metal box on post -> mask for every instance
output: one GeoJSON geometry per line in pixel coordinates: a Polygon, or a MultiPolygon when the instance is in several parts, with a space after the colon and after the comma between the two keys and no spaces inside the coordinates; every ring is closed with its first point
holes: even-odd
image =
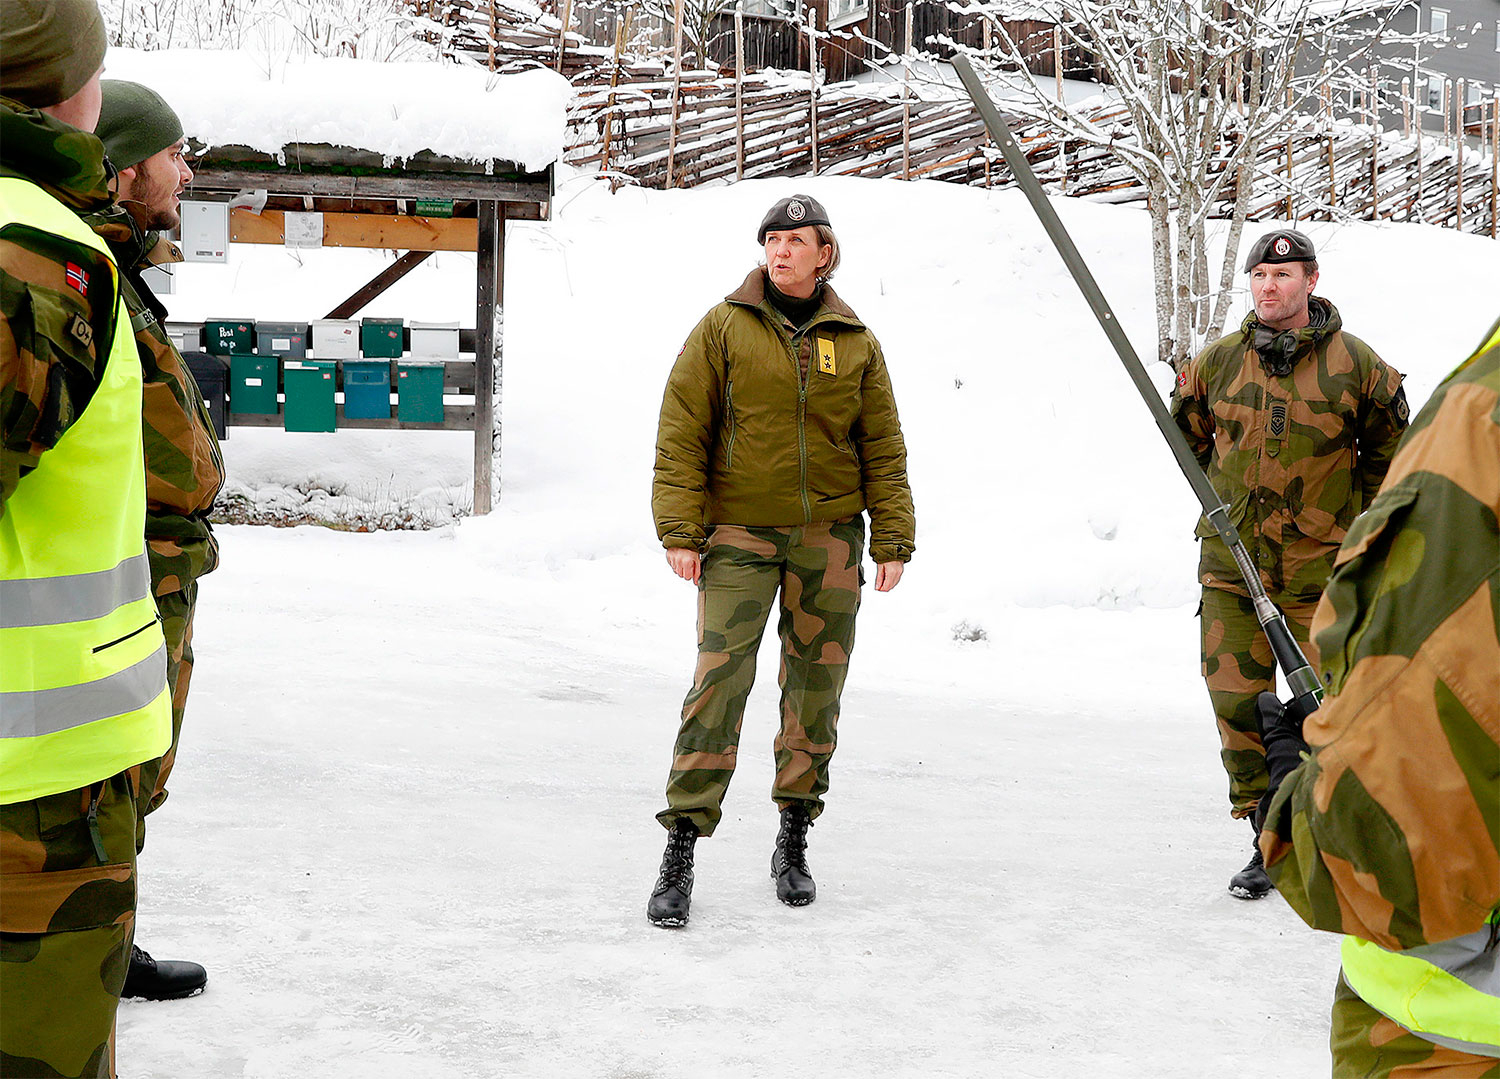
{"type": "Polygon", "coordinates": [[[234,319],[212,318],[205,321],[204,328],[205,349],[212,355],[247,355],[255,352],[254,321],[247,319],[234,319]]]}
{"type": "Polygon", "coordinates": [[[343,377],[344,409],[345,418],[389,419],[391,415],[391,374],[389,360],[344,360],[341,365],[343,377]]]}
{"type": "Polygon", "coordinates": [[[304,358],[307,354],[307,326],[303,324],[272,322],[256,322],[257,352],[263,356],[273,356],[295,358],[304,358]]]}
{"type": "Polygon", "coordinates": [[[457,359],[459,352],[459,326],[458,322],[444,323],[426,323],[414,321],[410,323],[410,355],[414,358],[426,358],[457,359]]]}
{"type": "Polygon", "coordinates": [[[336,363],[331,361],[284,359],[282,373],[285,397],[285,408],[283,413],[284,429],[288,431],[311,432],[333,432],[336,426],[335,387],[336,363]]]}
{"type": "Polygon", "coordinates": [[[214,429],[219,439],[227,438],[227,425],[229,370],[223,358],[194,350],[180,350],[207,406],[214,429]]]}
{"type": "Polygon", "coordinates": [[[400,319],[378,318],[364,318],[361,323],[360,332],[361,354],[367,358],[399,359],[402,355],[404,350],[404,321],[400,319]]]}
{"type": "Polygon", "coordinates": [[[165,325],[166,331],[175,348],[184,355],[189,352],[202,352],[204,348],[203,343],[203,327],[197,323],[169,321],[165,325]]]}
{"type": "Polygon", "coordinates": [[[443,393],[445,366],[442,360],[411,359],[398,363],[398,419],[404,423],[442,423],[444,418],[443,393]]]}
{"type": "Polygon", "coordinates": [[[230,411],[237,413],[275,415],[278,411],[278,372],[276,358],[236,354],[230,356],[230,411]]]}
{"type": "Polygon", "coordinates": [[[354,359],[359,356],[360,326],[357,321],[344,319],[324,319],[311,322],[311,345],[315,358],[322,360],[337,360],[354,359]]]}

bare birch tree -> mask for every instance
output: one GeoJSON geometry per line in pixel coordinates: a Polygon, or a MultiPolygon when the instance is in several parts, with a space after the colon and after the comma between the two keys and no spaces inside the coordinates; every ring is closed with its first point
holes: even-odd
{"type": "Polygon", "coordinates": [[[1393,19],[1415,1],[1375,4],[1360,0],[1043,0],[1019,5],[1011,0],[949,5],[962,14],[986,19],[994,48],[963,51],[1009,89],[1008,109],[1048,119],[1070,144],[1103,147],[1145,187],[1151,224],[1159,359],[1178,366],[1206,340],[1221,335],[1231,300],[1257,156],[1268,142],[1285,135],[1295,114],[1314,108],[1325,88],[1346,93],[1369,87],[1368,70],[1376,44],[1396,41],[1393,19]],[[1035,80],[1025,72],[1036,44],[1015,38],[1008,28],[1023,19],[1057,25],[1066,44],[1096,62],[1129,117],[1130,124],[1094,124],[1075,105],[1059,100],[1051,80],[1035,80]],[[1229,202],[1224,252],[1216,270],[1211,264],[1209,221],[1229,202]]]}

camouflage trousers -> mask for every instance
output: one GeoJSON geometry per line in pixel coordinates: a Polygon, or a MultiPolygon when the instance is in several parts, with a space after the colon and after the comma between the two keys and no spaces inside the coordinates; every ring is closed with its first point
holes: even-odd
{"type": "Polygon", "coordinates": [[[1500,1060],[1437,1045],[1410,1032],[1364,1002],[1349,986],[1340,973],[1333,1006],[1330,1041],[1335,1079],[1500,1079],[1500,1060]]]}
{"type": "Polygon", "coordinates": [[[115,1013],[126,975],[136,907],[136,768],[90,787],[0,807],[0,1075],[8,1077],[113,1077],[115,1013]],[[97,833],[89,826],[88,813],[97,797],[97,833]]]}
{"type": "Polygon", "coordinates": [[[140,821],[138,843],[143,849],[145,838],[145,816],[159,808],[168,796],[166,785],[175,761],[193,668],[193,655],[191,642],[198,581],[190,579],[184,589],[156,597],[168,654],[168,681],[172,702],[172,741],[163,757],[142,764],[140,789],[143,795],[138,802],[140,821]]]}
{"type": "MultiPolygon", "coordinates": [[[[1232,817],[1250,817],[1267,785],[1268,777],[1256,716],[1256,698],[1261,691],[1275,691],[1276,669],[1270,645],[1256,617],[1251,599],[1225,589],[1204,587],[1200,612],[1202,671],[1215,714],[1221,742],[1221,758],[1229,778],[1232,817]]],[[[1309,628],[1317,602],[1272,596],[1313,667],[1318,668],[1318,654],[1309,641],[1309,628]]]]}
{"type": "Polygon", "coordinates": [[[754,678],[757,649],[779,589],[782,653],[779,676],[781,724],[774,745],[777,770],[771,796],[781,809],[802,800],[816,818],[828,787],[828,766],[835,749],[840,700],[852,647],[863,576],[860,563],[864,532],[862,515],[839,521],[792,527],[715,526],[710,534],[699,583],[698,610],[699,651],[693,686],[685,700],[666,793],[668,807],[656,816],[669,829],[677,818],[689,818],[704,836],[713,834],[722,814],[722,801],[733,774],[743,715],[754,678]]]}

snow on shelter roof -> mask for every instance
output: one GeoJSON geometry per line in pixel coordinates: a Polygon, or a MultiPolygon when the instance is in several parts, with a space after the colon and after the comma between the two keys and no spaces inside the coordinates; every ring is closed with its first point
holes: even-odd
{"type": "Polygon", "coordinates": [[[243,51],[167,50],[146,52],[112,47],[105,57],[105,78],[133,80],[155,89],[178,114],[188,137],[209,146],[240,145],[273,155],[292,143],[320,143],[377,153],[393,163],[425,151],[468,162],[512,161],[529,171],[541,171],[562,154],[569,85],[561,75],[543,68],[500,76],[475,68],[429,62],[388,63],[340,58],[269,58],[243,51]]]}

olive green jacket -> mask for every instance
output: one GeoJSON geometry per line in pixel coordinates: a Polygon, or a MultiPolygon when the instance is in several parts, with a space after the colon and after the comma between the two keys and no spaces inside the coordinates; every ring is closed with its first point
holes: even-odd
{"type": "Polygon", "coordinates": [[[870,510],[872,556],[877,563],[909,560],[914,549],[914,511],[906,473],[906,453],[891,385],[879,343],[849,307],[826,285],[821,306],[804,327],[796,328],[765,299],[764,272],[757,267],[734,293],[710,310],[688,337],[669,375],[660,416],[652,500],[658,535],[666,546],[704,550],[708,528],[718,524],[780,527],[837,520],[870,510]]]}

